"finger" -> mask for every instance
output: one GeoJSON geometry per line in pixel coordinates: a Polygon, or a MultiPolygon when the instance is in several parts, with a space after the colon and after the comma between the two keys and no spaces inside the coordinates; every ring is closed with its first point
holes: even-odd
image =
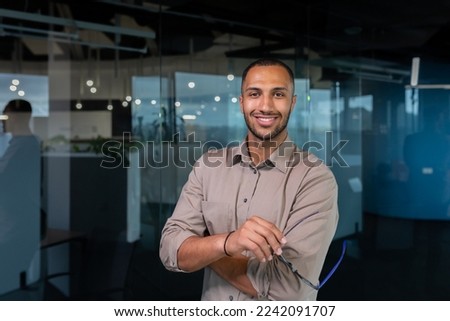
{"type": "Polygon", "coordinates": [[[251,227],[255,232],[264,237],[264,240],[260,240],[259,242],[260,246],[263,246],[264,244],[260,242],[264,242],[268,244],[271,250],[277,255],[281,255],[282,251],[281,247],[286,243],[286,239],[281,231],[273,224],[261,218],[257,217],[253,217],[249,219],[249,224],[252,224],[251,227]]]}
{"type": "Polygon", "coordinates": [[[247,250],[253,253],[259,261],[264,262],[272,259],[272,251],[270,247],[264,237],[254,230],[260,228],[257,224],[250,222],[246,222],[243,226],[234,233],[235,235],[232,241],[235,247],[236,251],[240,251],[247,250]]]}
{"type": "Polygon", "coordinates": [[[249,241],[248,245],[247,245],[249,250],[253,252],[261,262],[263,258],[264,259],[268,261],[272,260],[273,256],[272,255],[272,249],[270,245],[264,237],[257,233],[253,233],[247,236],[249,241]]]}
{"type": "Polygon", "coordinates": [[[279,243],[284,243],[282,244],[286,243],[282,241],[286,240],[285,239],[282,231],[274,224],[260,217],[256,216],[251,216],[248,220],[256,223],[259,225],[263,226],[269,230],[276,238],[279,243]]]}

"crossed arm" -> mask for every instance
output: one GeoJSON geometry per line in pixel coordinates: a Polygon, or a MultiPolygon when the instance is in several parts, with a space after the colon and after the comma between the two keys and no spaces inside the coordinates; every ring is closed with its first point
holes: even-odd
{"type": "Polygon", "coordinates": [[[247,276],[247,268],[248,258],[240,254],[244,251],[248,250],[254,253],[257,259],[261,262],[269,261],[273,259],[273,253],[277,254],[281,254],[281,246],[287,242],[281,231],[273,224],[257,216],[254,216],[249,219],[226,240],[227,234],[221,234],[202,237],[196,236],[192,236],[184,241],[178,251],[178,265],[180,269],[188,272],[192,272],[208,266],[224,279],[241,291],[253,296],[257,296],[257,292],[247,276]],[[230,256],[226,256],[225,250],[226,245],[226,251],[230,256]]]}

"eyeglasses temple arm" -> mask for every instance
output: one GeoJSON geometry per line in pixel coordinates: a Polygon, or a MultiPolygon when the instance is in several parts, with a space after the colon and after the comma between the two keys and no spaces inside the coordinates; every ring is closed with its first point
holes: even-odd
{"type": "Polygon", "coordinates": [[[344,240],[342,246],[342,252],[340,258],[328,274],[324,279],[323,281],[319,283],[319,288],[321,288],[329,279],[334,273],[339,266],[343,259],[345,255],[347,246],[347,242],[348,241],[344,240]]]}

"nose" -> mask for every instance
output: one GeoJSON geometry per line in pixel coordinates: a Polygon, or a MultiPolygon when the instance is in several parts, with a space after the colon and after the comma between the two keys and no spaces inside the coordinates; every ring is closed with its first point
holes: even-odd
{"type": "Polygon", "coordinates": [[[273,97],[270,95],[265,94],[267,95],[262,95],[260,109],[263,112],[269,112],[273,110],[274,108],[274,107],[273,97]]]}

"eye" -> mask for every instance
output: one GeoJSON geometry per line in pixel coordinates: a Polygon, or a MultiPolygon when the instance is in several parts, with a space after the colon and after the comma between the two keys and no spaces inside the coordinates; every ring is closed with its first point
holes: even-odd
{"type": "Polygon", "coordinates": [[[275,97],[279,97],[280,98],[285,96],[286,95],[282,92],[275,92],[274,95],[275,97]]]}
{"type": "Polygon", "coordinates": [[[249,92],[249,97],[259,97],[260,95],[260,93],[258,92],[249,92]]]}

